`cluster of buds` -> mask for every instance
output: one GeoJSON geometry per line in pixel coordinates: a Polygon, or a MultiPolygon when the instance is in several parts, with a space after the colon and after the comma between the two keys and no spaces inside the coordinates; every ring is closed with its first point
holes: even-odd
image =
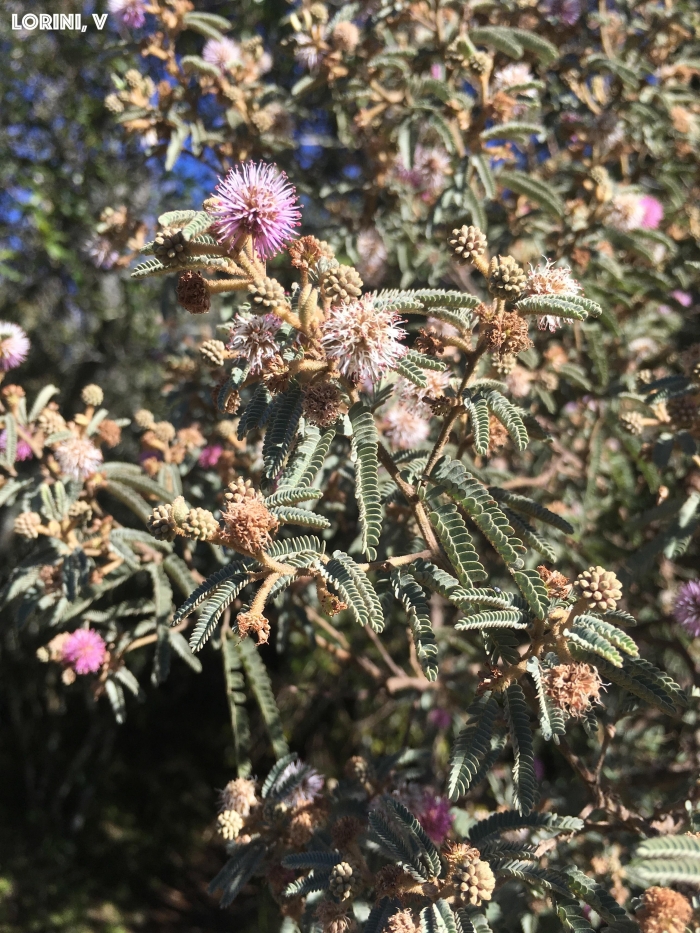
{"type": "Polygon", "coordinates": [[[612,571],[607,571],[601,566],[592,567],[577,576],[576,586],[581,599],[585,602],[590,610],[597,611],[611,611],[616,609],[617,603],[622,597],[622,591],[620,582],[612,571]]]}
{"type": "Polygon", "coordinates": [[[157,476],[163,464],[181,464],[188,456],[197,456],[207,442],[196,424],[177,430],[173,424],[167,421],[156,421],[152,413],[146,409],[141,409],[134,415],[134,423],[137,429],[143,432],[141,436],[141,466],[148,475],[157,476]]]}

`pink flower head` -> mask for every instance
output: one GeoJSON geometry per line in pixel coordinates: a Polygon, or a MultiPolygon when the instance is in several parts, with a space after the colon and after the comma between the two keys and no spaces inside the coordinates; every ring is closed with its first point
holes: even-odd
{"type": "Polygon", "coordinates": [[[212,39],[207,41],[203,49],[202,58],[207,62],[216,66],[223,72],[228,70],[234,65],[240,62],[241,57],[240,46],[234,41],[228,38],[224,38],[220,40],[212,39]]]}
{"type": "Polygon", "coordinates": [[[94,673],[100,669],[107,655],[107,651],[105,643],[101,636],[96,631],[89,629],[77,629],[64,642],[62,648],[62,660],[79,675],[94,673]]]}
{"type": "Polygon", "coordinates": [[[671,295],[682,307],[686,308],[692,306],[692,295],[686,291],[676,290],[671,293],[671,295]]]}
{"type": "Polygon", "coordinates": [[[340,372],[346,375],[356,375],[361,381],[368,380],[373,384],[379,380],[383,374],[394,367],[396,363],[405,353],[407,348],[399,342],[405,337],[405,331],[398,326],[401,321],[397,312],[390,308],[375,305],[375,295],[364,295],[357,301],[344,303],[330,308],[326,318],[321,325],[322,343],[328,358],[338,360],[340,372]]]}
{"type": "Polygon", "coordinates": [[[430,724],[435,726],[438,730],[446,730],[451,724],[452,718],[448,710],[440,707],[435,707],[428,712],[428,720],[430,724]]]}
{"type": "Polygon", "coordinates": [[[700,636],[700,580],[692,580],[681,586],[676,599],[674,610],[675,621],[684,628],[694,637],[700,636]]]}
{"type": "Polygon", "coordinates": [[[198,459],[198,464],[205,468],[215,467],[219,460],[223,451],[223,447],[220,445],[208,445],[202,450],[198,459]]]}
{"type": "MultiPolygon", "coordinates": [[[[29,444],[21,438],[17,440],[16,454],[15,459],[18,462],[25,461],[33,458],[33,451],[29,444]]],[[[5,429],[0,432],[0,451],[5,451],[7,443],[7,433],[5,429]]]]}
{"type": "Polygon", "coordinates": [[[26,359],[30,348],[30,342],[24,330],[15,323],[0,321],[0,369],[5,372],[18,366],[26,359]]]}
{"type": "Polygon", "coordinates": [[[109,12],[115,14],[122,22],[127,27],[136,29],[142,27],[145,22],[145,4],[144,0],[109,0],[108,6],[109,12]]]}
{"type": "Polygon", "coordinates": [[[67,475],[78,480],[83,480],[94,474],[103,462],[103,454],[88,438],[72,437],[58,444],[54,451],[55,457],[62,472],[67,475]]]}
{"type": "Polygon", "coordinates": [[[322,791],[324,784],[324,778],[313,768],[300,761],[292,761],[283,771],[277,780],[278,786],[282,786],[289,780],[301,775],[301,780],[285,798],[292,806],[299,806],[312,802],[322,791]]]}
{"type": "Polygon", "coordinates": [[[287,176],[273,165],[250,161],[231,169],[224,180],[220,179],[213,199],[215,203],[210,211],[216,219],[215,228],[220,243],[232,245],[243,235],[248,234],[252,236],[255,249],[263,259],[277,254],[293,236],[295,227],[299,226],[301,214],[295,189],[288,181],[287,176]]]}
{"type": "Polygon", "coordinates": [[[641,226],[648,229],[657,229],[664,216],[664,209],[662,203],[657,199],[652,196],[645,195],[640,198],[640,204],[643,209],[643,213],[641,226]]]}
{"type": "Polygon", "coordinates": [[[425,791],[419,810],[415,815],[432,841],[437,845],[441,845],[444,841],[452,826],[453,820],[450,810],[450,803],[447,799],[434,796],[430,791],[425,791]]]}
{"type": "Polygon", "coordinates": [[[428,439],[430,432],[430,422],[416,412],[401,405],[395,405],[387,411],[383,418],[382,426],[384,433],[394,448],[403,449],[411,449],[428,439]]]}
{"type": "Polygon", "coordinates": [[[252,374],[259,374],[262,370],[265,362],[273,358],[278,352],[278,345],[276,335],[281,326],[282,322],[276,315],[272,314],[245,317],[238,313],[232,323],[227,349],[231,350],[249,361],[252,374]]]}

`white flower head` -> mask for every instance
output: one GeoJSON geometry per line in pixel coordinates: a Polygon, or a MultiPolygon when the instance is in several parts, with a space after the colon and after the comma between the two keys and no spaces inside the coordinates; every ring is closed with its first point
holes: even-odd
{"type": "Polygon", "coordinates": [[[325,319],[321,325],[322,343],[328,358],[337,361],[340,372],[347,376],[355,375],[361,381],[376,383],[406,353],[406,347],[400,342],[405,336],[405,331],[398,326],[401,321],[397,312],[389,308],[375,305],[376,295],[363,295],[358,301],[344,303],[330,308],[325,319]]]}
{"type": "MultiPolygon", "coordinates": [[[[555,267],[550,259],[546,259],[544,265],[540,265],[536,268],[530,265],[527,282],[527,290],[529,295],[555,296],[578,295],[582,290],[580,284],[574,279],[570,268],[565,266],[555,267]]],[[[561,318],[553,315],[546,315],[538,317],[538,329],[556,332],[561,325],[561,318]]]]}
{"type": "MultiPolygon", "coordinates": [[[[529,65],[525,63],[512,63],[497,71],[494,75],[493,84],[496,90],[507,90],[532,83],[534,78],[529,65]]],[[[528,88],[519,92],[524,96],[534,97],[538,94],[536,88],[528,88]]]]}
{"type": "Polygon", "coordinates": [[[246,358],[250,364],[252,374],[259,374],[263,369],[265,362],[275,357],[280,350],[276,338],[282,322],[275,314],[257,315],[247,315],[237,314],[232,323],[227,348],[238,355],[246,358]]]}

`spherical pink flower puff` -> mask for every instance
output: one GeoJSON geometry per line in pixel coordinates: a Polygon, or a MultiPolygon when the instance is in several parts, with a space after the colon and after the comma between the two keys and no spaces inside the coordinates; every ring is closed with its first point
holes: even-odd
{"type": "Polygon", "coordinates": [[[430,724],[441,730],[448,729],[452,722],[452,717],[449,710],[439,707],[433,707],[428,714],[428,720],[430,724]]]}
{"type": "MultiPolygon", "coordinates": [[[[33,451],[29,444],[24,440],[20,438],[17,442],[16,454],[15,459],[18,462],[25,461],[33,458],[33,451]]],[[[7,433],[5,429],[0,432],[0,451],[5,451],[7,442],[7,433]]]]}
{"type": "Polygon", "coordinates": [[[232,245],[244,234],[251,234],[255,249],[262,259],[268,258],[278,253],[294,235],[294,230],[300,223],[301,214],[295,189],[288,181],[286,174],[273,165],[251,161],[231,169],[223,180],[219,180],[213,200],[214,204],[208,211],[217,219],[214,228],[220,243],[232,245]]]}
{"type": "Polygon", "coordinates": [[[198,465],[207,468],[216,466],[220,458],[224,448],[220,445],[208,445],[202,450],[198,459],[198,465]]]}
{"type": "Polygon", "coordinates": [[[675,620],[694,637],[700,636],[700,580],[693,580],[686,583],[680,588],[675,602],[674,613],[675,620]]]}
{"type": "Polygon", "coordinates": [[[55,448],[54,454],[61,470],[65,474],[75,479],[82,480],[94,474],[103,462],[103,454],[92,442],[85,438],[74,437],[62,442],[55,448]]]}
{"type": "Polygon", "coordinates": [[[300,761],[294,761],[289,763],[278,778],[280,786],[294,777],[300,776],[301,779],[291,792],[285,799],[293,806],[299,806],[313,802],[320,794],[324,785],[324,778],[313,768],[300,761]]]}
{"type": "Polygon", "coordinates": [[[674,290],[671,295],[682,307],[686,308],[691,306],[693,302],[692,296],[690,293],[680,290],[674,290]]]}
{"type": "Polygon", "coordinates": [[[447,799],[434,796],[431,792],[426,791],[416,816],[430,838],[437,845],[441,845],[444,841],[452,826],[453,820],[450,810],[450,803],[447,799]]]}
{"type": "Polygon", "coordinates": [[[109,0],[108,6],[109,12],[116,15],[124,25],[130,28],[139,28],[143,26],[145,22],[145,4],[144,0],[109,0]]]}
{"type": "Polygon", "coordinates": [[[279,349],[276,337],[282,323],[276,315],[272,314],[245,317],[238,313],[232,323],[227,349],[246,358],[250,364],[250,370],[253,375],[261,372],[266,361],[271,359],[277,354],[279,349]]]}
{"type": "Polygon", "coordinates": [[[10,322],[0,321],[0,370],[5,372],[18,366],[26,359],[30,348],[30,342],[25,332],[20,326],[10,322]]]}
{"type": "Polygon", "coordinates": [[[77,629],[67,638],[62,647],[62,661],[72,668],[76,674],[82,675],[90,673],[94,673],[100,669],[108,653],[103,639],[97,632],[91,629],[77,629]]]}
{"type": "Polygon", "coordinates": [[[202,57],[206,62],[214,65],[222,71],[226,71],[233,65],[237,64],[241,59],[241,55],[240,46],[234,41],[228,38],[224,38],[220,40],[212,39],[208,40],[203,49],[202,57]]]}
{"type": "Polygon", "coordinates": [[[326,319],[321,323],[322,344],[328,358],[337,360],[340,372],[345,375],[355,375],[362,381],[377,382],[383,374],[394,367],[396,363],[405,353],[407,349],[400,341],[405,337],[405,331],[398,326],[401,321],[397,312],[389,308],[375,306],[374,295],[365,295],[357,301],[330,307],[326,319]]]}
{"type": "Polygon", "coordinates": [[[664,209],[662,203],[657,199],[649,195],[644,195],[639,199],[640,205],[643,209],[643,214],[641,222],[641,226],[648,229],[657,229],[664,216],[664,209]]]}

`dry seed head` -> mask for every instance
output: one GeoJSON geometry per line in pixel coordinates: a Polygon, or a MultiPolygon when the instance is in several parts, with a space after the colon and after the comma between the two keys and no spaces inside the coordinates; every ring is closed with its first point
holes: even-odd
{"type": "Polygon", "coordinates": [[[104,398],[104,394],[102,388],[95,384],[91,384],[84,387],[81,393],[81,398],[84,404],[89,406],[96,407],[102,404],[104,398]]]}
{"type": "Polygon", "coordinates": [[[349,862],[344,861],[335,865],[331,871],[329,882],[329,890],[331,894],[339,900],[345,900],[351,897],[353,892],[357,886],[359,878],[357,869],[349,862]]]}
{"type": "Polygon", "coordinates": [[[488,287],[491,294],[498,298],[512,303],[517,301],[521,295],[527,283],[527,277],[525,272],[511,256],[496,256],[490,260],[488,275],[488,287]]]}
{"type": "Polygon", "coordinates": [[[577,578],[576,583],[582,598],[586,600],[590,609],[596,611],[614,610],[622,595],[621,584],[613,572],[607,571],[602,566],[594,566],[581,573],[577,578]]]}
{"type": "Polygon", "coordinates": [[[693,909],[689,901],[683,895],[668,888],[655,886],[646,890],[642,896],[642,908],[636,912],[635,918],[638,922],[642,933],[683,933],[693,914],[693,909]]]}
{"type": "Polygon", "coordinates": [[[316,910],[316,916],[323,929],[323,933],[349,933],[349,931],[356,929],[356,924],[353,918],[349,917],[347,913],[347,905],[340,904],[328,899],[322,899],[316,910]]]}
{"type": "Polygon", "coordinates": [[[35,512],[30,511],[21,513],[15,518],[13,525],[13,530],[15,534],[31,539],[36,539],[38,536],[38,530],[42,523],[41,516],[35,512]]]}
{"type": "Polygon", "coordinates": [[[254,612],[246,612],[244,613],[239,613],[236,619],[237,628],[239,633],[242,638],[252,635],[255,637],[257,646],[267,643],[270,635],[270,624],[268,619],[264,615],[254,612]]]}
{"type": "Polygon", "coordinates": [[[323,428],[327,428],[336,422],[345,409],[341,393],[336,384],[329,382],[320,382],[308,387],[304,392],[302,407],[304,417],[313,424],[323,428]]]}
{"type": "Polygon", "coordinates": [[[223,341],[213,339],[204,342],[199,349],[201,356],[215,367],[221,367],[229,356],[223,341]]]}
{"type": "Polygon", "coordinates": [[[253,311],[260,314],[271,313],[279,306],[287,303],[285,296],[284,288],[277,280],[267,277],[253,284],[249,290],[251,297],[253,311]]]}
{"type": "Polygon", "coordinates": [[[243,820],[240,814],[233,810],[225,810],[217,816],[217,829],[221,836],[227,841],[235,840],[238,836],[243,826],[243,820]]]}
{"type": "Polygon", "coordinates": [[[478,907],[482,902],[490,900],[495,886],[495,877],[488,863],[479,859],[474,859],[460,864],[454,870],[450,879],[456,889],[457,897],[462,904],[478,907]]]}
{"type": "Polygon", "coordinates": [[[149,430],[153,428],[155,424],[155,419],[152,413],[146,409],[139,409],[134,416],[134,423],[140,428],[144,430],[149,430]]]}
{"type": "Polygon", "coordinates": [[[582,718],[594,703],[598,703],[602,682],[597,670],[584,663],[574,663],[558,665],[543,672],[543,679],[546,693],[550,698],[555,706],[575,718],[582,718]]]}
{"type": "Polygon", "coordinates": [[[378,897],[395,897],[401,894],[408,880],[409,885],[411,881],[405,872],[398,865],[388,864],[382,867],[376,874],[375,888],[378,897]]]}
{"type": "Polygon", "coordinates": [[[176,293],[179,304],[192,314],[200,314],[207,313],[211,306],[210,294],[205,279],[199,272],[192,270],[187,270],[179,276],[176,289],[176,293]]]}
{"type": "Polygon", "coordinates": [[[341,600],[326,587],[325,583],[317,579],[316,584],[317,594],[321,611],[330,616],[334,616],[347,608],[347,604],[341,600]]]}
{"type": "Polygon", "coordinates": [[[302,848],[308,844],[312,837],[317,823],[313,813],[308,810],[302,810],[292,816],[288,829],[288,834],[290,843],[293,848],[302,848]]]}
{"type": "Polygon", "coordinates": [[[155,506],[147,522],[148,529],[152,536],[158,540],[169,541],[173,541],[177,534],[177,525],[173,518],[172,509],[172,505],[167,504],[155,506]]]}
{"type": "Polygon", "coordinates": [[[465,225],[460,228],[453,229],[452,234],[448,241],[455,259],[459,264],[470,264],[485,254],[487,246],[487,240],[485,235],[478,227],[465,225]]]}
{"type": "Polygon", "coordinates": [[[185,519],[180,526],[184,535],[191,539],[203,541],[210,540],[216,536],[219,530],[219,523],[212,513],[205,509],[201,508],[194,508],[189,511],[185,519]]]}
{"type": "Polygon", "coordinates": [[[357,270],[350,266],[344,265],[338,265],[327,270],[321,277],[320,283],[323,296],[331,301],[331,305],[339,305],[343,303],[349,303],[361,296],[363,282],[357,270]]]}
{"type": "Polygon", "coordinates": [[[176,437],[176,431],[174,426],[170,422],[164,421],[154,423],[151,429],[155,435],[157,439],[163,443],[170,443],[176,437]]]}

